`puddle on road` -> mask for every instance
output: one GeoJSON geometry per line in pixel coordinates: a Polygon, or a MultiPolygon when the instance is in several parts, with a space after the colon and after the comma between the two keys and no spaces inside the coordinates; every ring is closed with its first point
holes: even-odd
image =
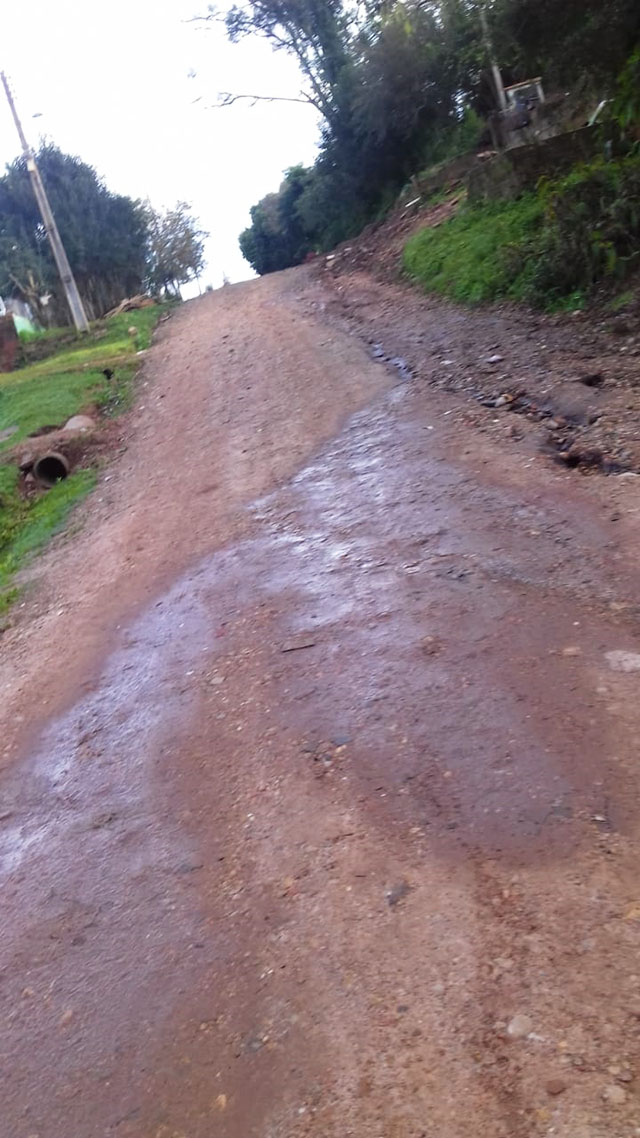
{"type": "MultiPolygon", "coordinates": [[[[286,678],[288,691],[314,684],[314,696],[303,706],[293,697],[282,713],[321,738],[329,738],[336,721],[355,738],[355,775],[387,796],[405,795],[406,811],[425,827],[455,829],[466,842],[496,850],[537,837],[547,823],[567,817],[553,808],[573,790],[550,731],[540,730],[547,711],[535,721],[525,706],[538,663],[534,635],[530,658],[512,661],[522,683],[511,689],[494,665],[504,661],[505,643],[513,634],[522,651],[523,600],[514,585],[546,587],[558,551],[555,545],[522,564],[512,532],[502,545],[489,502],[489,516],[477,522],[478,500],[469,509],[464,475],[430,454],[419,430],[409,425],[412,444],[382,413],[373,424],[370,412],[358,430],[346,434],[317,462],[309,465],[288,488],[257,503],[255,511],[264,532],[256,541],[253,557],[263,568],[262,588],[279,600],[288,635],[318,633],[318,642],[311,658],[299,659],[286,678]]],[[[493,502],[493,513],[504,512],[504,500],[493,502]]],[[[537,613],[538,640],[545,636],[537,613]]]]}
{"type": "MultiPolygon", "coordinates": [[[[599,741],[593,725],[588,739],[579,727],[580,695],[548,654],[548,645],[560,640],[575,616],[571,602],[547,592],[550,579],[557,590],[572,588],[575,571],[565,539],[526,541],[533,519],[542,531],[549,518],[531,505],[522,521],[522,502],[483,488],[438,455],[435,437],[410,412],[395,416],[398,388],[384,403],[354,416],[338,439],[286,486],[254,504],[252,537],[205,560],[122,633],[122,644],[108,662],[97,688],[47,729],[30,763],[4,783],[16,817],[0,831],[0,864],[10,873],[25,855],[67,840],[81,813],[108,806],[116,815],[153,813],[153,781],[159,775],[165,734],[183,729],[195,712],[198,682],[209,656],[253,634],[251,619],[261,604],[272,613],[265,631],[281,672],[276,698],[282,725],[329,739],[337,724],[354,739],[350,775],[371,794],[386,795],[427,831],[454,831],[467,843],[495,850],[536,839],[544,828],[567,821],[553,806],[592,787],[599,741]],[[284,660],[279,645],[297,636],[313,637],[314,648],[284,660]],[[581,748],[580,769],[568,761],[581,748]]],[[[169,830],[160,838],[150,833],[138,856],[160,860],[179,836],[169,830]]]]}
{"type": "MultiPolygon", "coordinates": [[[[0,826],[0,876],[15,871],[27,853],[36,853],[44,845],[66,845],[83,814],[109,809],[115,817],[148,813],[152,808],[150,767],[155,761],[163,728],[187,713],[193,700],[188,674],[199,654],[210,649],[206,614],[198,594],[198,571],[178,582],[161,601],[154,603],[122,635],[122,645],[113,653],[96,685],[97,690],[81,699],[70,711],[49,725],[29,762],[3,781],[3,803],[13,810],[10,826],[0,826]]],[[[163,855],[156,848],[146,850],[150,859],[163,855]]]]}
{"type": "Polygon", "coordinates": [[[376,360],[386,364],[391,368],[396,370],[404,382],[410,382],[413,378],[413,373],[407,361],[402,357],[397,356],[389,357],[380,343],[374,343],[371,348],[371,355],[376,360]]]}

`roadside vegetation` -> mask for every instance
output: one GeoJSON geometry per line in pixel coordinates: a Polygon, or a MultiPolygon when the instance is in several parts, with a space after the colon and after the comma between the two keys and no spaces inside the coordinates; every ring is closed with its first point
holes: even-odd
{"type": "Polygon", "coordinates": [[[180,286],[203,271],[205,234],[184,200],[162,213],[146,202],[112,193],[93,167],[43,141],[35,157],[91,327],[89,335],[79,337],[71,327],[65,296],[34,195],[25,157],[17,158],[0,177],[0,312],[6,309],[37,331],[21,332],[15,372],[0,374],[0,618],[16,597],[15,574],[26,559],[64,525],[75,504],[96,484],[95,456],[105,444],[99,429],[74,443],[72,473],[46,491],[20,464],[20,457],[30,450],[31,437],[60,429],[75,414],[89,411],[98,421],[122,411],[131,401],[133,377],[137,370],[136,354],[149,346],[152,331],[164,304],[180,298],[180,286]],[[156,299],[147,306],[106,319],[126,299],[144,294],[156,299]]]}
{"type": "Polygon", "coordinates": [[[459,213],[436,229],[425,228],[408,241],[403,257],[406,272],[426,288],[461,302],[475,303],[507,298],[544,308],[581,307],[599,283],[620,283],[640,266],[640,155],[634,154],[617,161],[600,161],[577,167],[567,178],[539,183],[537,191],[510,201],[465,206],[459,213]]]}
{"type": "MultiPolygon", "coordinates": [[[[37,154],[38,165],[79,291],[89,320],[97,319],[118,306],[121,300],[147,290],[155,295],[178,295],[179,287],[200,274],[204,263],[204,233],[184,201],[164,213],[156,211],[149,203],[112,193],[91,166],[49,144],[42,144],[37,154]]],[[[68,325],[69,315],[60,280],[41,221],[24,158],[19,157],[0,178],[0,298],[21,300],[29,305],[33,316],[43,328],[68,325]]]]}
{"type": "MultiPolygon", "coordinates": [[[[487,119],[497,105],[480,14],[485,11],[496,57],[505,85],[542,75],[546,93],[574,92],[583,107],[593,110],[601,99],[613,96],[617,78],[640,40],[640,5],[634,0],[487,0],[401,0],[350,5],[344,0],[250,0],[232,4],[226,14],[227,32],[233,41],[255,34],[296,58],[304,80],[300,97],[322,118],[319,156],[311,167],[294,166],[287,172],[281,185],[251,208],[251,224],[240,237],[241,251],[259,274],[301,263],[310,252],[324,251],[353,236],[395,204],[400,191],[419,172],[464,152],[492,145],[487,119]]],[[[625,114],[631,127],[638,101],[637,67],[627,75],[625,114]]],[[[243,97],[243,91],[222,96],[222,105],[243,97]]],[[[220,20],[224,15],[217,7],[202,19],[220,20]]],[[[533,205],[520,210],[527,229],[533,205]]],[[[518,219],[506,216],[503,222],[510,234],[518,219]]]]}
{"type": "Polygon", "coordinates": [[[40,497],[28,499],[21,494],[19,487],[19,471],[14,465],[0,465],[0,629],[2,625],[2,619],[19,594],[19,588],[12,583],[15,574],[30,556],[44,546],[49,539],[63,528],[73,508],[95,486],[96,474],[94,470],[83,470],[73,474],[40,497]]]}
{"type": "Polygon", "coordinates": [[[22,349],[26,355],[51,350],[51,354],[10,373],[0,374],[0,615],[8,609],[18,591],[12,582],[16,572],[35,551],[64,526],[72,509],[94,486],[97,474],[91,465],[76,471],[47,491],[32,490],[27,494],[19,469],[20,443],[38,432],[61,427],[71,416],[87,410],[109,416],[117,414],[129,405],[132,392],[132,381],[138,366],[136,353],[149,347],[153,329],[164,307],[157,304],[93,323],[89,336],[77,337],[66,329],[26,338],[22,349]],[[104,374],[105,368],[113,373],[110,379],[104,374]]]}
{"type": "Polygon", "coordinates": [[[146,349],[163,304],[179,298],[179,287],[198,276],[204,266],[204,234],[185,201],[161,213],[147,203],[111,192],[92,166],[44,141],[37,152],[38,166],[90,324],[90,333],[80,338],[70,326],[68,306],[35,199],[25,157],[17,158],[0,177],[0,297],[9,309],[38,331],[21,332],[16,371],[0,375],[0,614],[6,611],[16,594],[14,575],[27,558],[65,524],[72,507],[94,486],[96,475],[92,463],[101,440],[99,430],[76,444],[71,475],[47,490],[19,469],[20,456],[29,450],[29,437],[60,429],[75,414],[90,410],[94,418],[113,416],[129,406],[137,363],[136,352],[146,349]],[[148,306],[106,318],[124,300],[142,294],[157,299],[148,306]]]}

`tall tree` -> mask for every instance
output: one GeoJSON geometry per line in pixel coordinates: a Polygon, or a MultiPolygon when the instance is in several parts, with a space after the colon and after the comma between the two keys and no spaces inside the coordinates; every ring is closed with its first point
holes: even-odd
{"type": "Polygon", "coordinates": [[[637,0],[557,0],[495,0],[493,13],[498,45],[503,63],[509,63],[520,79],[542,74],[548,85],[564,88],[580,79],[590,80],[597,86],[612,86],[618,73],[640,38],[640,5],[637,0]]]}
{"type": "MultiPolygon", "coordinates": [[[[50,145],[42,145],[37,157],[40,170],[72,269],[89,315],[94,318],[105,312],[125,296],[141,290],[146,272],[146,222],[142,206],[129,198],[111,193],[90,166],[50,145]]],[[[0,293],[17,293],[29,301],[41,317],[47,311],[56,322],[65,323],[67,311],[59,280],[36,204],[24,159],[20,158],[10,166],[0,181],[0,293]],[[40,297],[50,295],[50,303],[44,309],[40,297]]]]}
{"type": "MultiPolygon", "coordinates": [[[[297,225],[302,227],[307,244],[324,249],[355,232],[390,200],[410,175],[469,146],[480,137],[477,114],[485,117],[497,107],[480,15],[487,16],[497,60],[507,83],[543,75],[546,89],[592,84],[594,95],[614,89],[616,76],[640,38],[640,0],[485,0],[333,0],[244,0],[227,11],[226,22],[231,39],[258,33],[299,60],[309,98],[324,117],[319,154],[293,203],[285,204],[282,187],[255,207],[251,226],[242,236],[242,247],[254,264],[282,268],[283,257],[299,258],[299,245],[289,240],[297,225]]],[[[634,107],[632,71],[626,106],[634,107]]]]}
{"type": "MultiPolygon", "coordinates": [[[[314,107],[328,124],[336,124],[337,104],[344,71],[352,61],[351,45],[353,36],[358,29],[359,5],[349,6],[341,0],[243,0],[222,13],[211,4],[207,14],[199,18],[205,21],[224,21],[230,40],[234,43],[247,36],[256,35],[267,40],[276,50],[284,50],[295,58],[299,66],[303,82],[300,98],[314,107]]],[[[221,96],[223,105],[244,97],[254,99],[256,95],[228,94],[221,96]]]]}
{"type": "Polygon", "coordinates": [[[313,174],[300,165],[288,170],[278,192],[267,195],[250,210],[251,226],[240,235],[239,244],[244,257],[259,274],[276,271],[301,262],[312,247],[314,232],[305,222],[304,216],[298,209],[299,202],[312,181],[313,174]]]}
{"type": "Polygon", "coordinates": [[[146,215],[148,230],[148,278],[152,289],[159,292],[178,293],[180,286],[197,277],[204,267],[204,241],[209,235],[199,228],[197,220],[192,216],[188,203],[178,202],[174,208],[162,213],[155,211],[147,204],[146,215]]]}

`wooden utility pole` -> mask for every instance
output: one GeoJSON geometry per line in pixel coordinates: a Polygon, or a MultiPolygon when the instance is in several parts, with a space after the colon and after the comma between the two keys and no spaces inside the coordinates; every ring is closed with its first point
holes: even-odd
{"type": "Polygon", "coordinates": [[[0,76],[18,133],[34,193],[60,277],[74,324],[78,332],[89,332],[89,326],[83,304],[50,206],[33,151],[27,142],[6,75],[3,71],[0,76]]]}
{"type": "Polygon", "coordinates": [[[505,111],[507,108],[507,101],[501,74],[494,55],[493,47],[486,12],[486,7],[484,4],[480,10],[480,18],[484,40],[490,64],[496,90],[496,94],[500,111],[505,111]]]}

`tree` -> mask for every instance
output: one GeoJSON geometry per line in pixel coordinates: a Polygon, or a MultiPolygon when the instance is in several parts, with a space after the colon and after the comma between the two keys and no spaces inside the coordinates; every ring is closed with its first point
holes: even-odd
{"type": "Polygon", "coordinates": [[[204,267],[204,242],[209,234],[199,228],[199,222],[192,216],[188,203],[178,202],[174,208],[162,213],[153,210],[149,204],[146,208],[146,219],[148,230],[148,279],[151,287],[155,292],[178,294],[180,286],[197,277],[204,267]]]}
{"type": "Polygon", "coordinates": [[[509,63],[516,77],[523,79],[543,74],[547,86],[563,89],[585,78],[597,87],[611,86],[640,37],[640,5],[634,0],[563,0],[494,0],[493,18],[496,34],[496,43],[503,63],[509,63]]]}
{"type": "MultiPolygon", "coordinates": [[[[268,40],[275,48],[284,50],[296,58],[303,78],[302,99],[314,107],[328,123],[334,122],[336,112],[336,93],[343,69],[350,63],[350,36],[354,17],[341,0],[246,0],[241,4],[234,3],[222,16],[230,39],[233,43],[249,35],[257,35],[268,40]]],[[[209,13],[202,20],[220,20],[222,14],[210,5],[209,13]]],[[[227,95],[222,102],[228,102],[243,96],[227,95]]]]}
{"type": "MultiPolygon", "coordinates": [[[[307,243],[320,246],[348,235],[367,220],[386,196],[395,191],[417,167],[431,137],[456,125],[464,110],[459,69],[454,66],[450,29],[460,30],[477,45],[481,41],[479,21],[473,21],[474,0],[363,0],[354,6],[343,0],[244,0],[223,14],[211,10],[207,19],[224,19],[232,41],[256,33],[297,59],[303,78],[305,97],[323,116],[320,153],[313,172],[308,174],[293,211],[285,211],[302,226],[307,243]]],[[[256,209],[250,230],[243,233],[242,246],[251,260],[270,265],[272,253],[280,267],[284,247],[281,222],[274,226],[266,198],[256,209]]],[[[238,96],[226,96],[225,103],[238,96]]]]}
{"type": "MultiPolygon", "coordinates": [[[[69,261],[89,316],[95,319],[126,296],[141,290],[146,272],[146,220],[141,205],[124,196],[112,194],[90,166],[50,145],[44,144],[37,155],[38,164],[69,261]]],[[[41,320],[45,311],[57,322],[64,323],[68,320],[67,306],[34,196],[24,158],[20,158],[8,167],[0,182],[0,294],[18,294],[32,304],[41,320]],[[45,310],[40,299],[45,294],[51,298],[45,310]]]]}
{"type": "Polygon", "coordinates": [[[260,275],[282,269],[294,264],[300,264],[310,250],[313,234],[306,226],[297,208],[299,201],[312,179],[312,173],[300,165],[288,170],[278,192],[267,195],[250,210],[252,225],[240,235],[239,244],[244,257],[260,275]]]}
{"type": "MultiPolygon", "coordinates": [[[[231,40],[257,33],[299,60],[307,99],[324,116],[319,153],[314,165],[284,198],[284,183],[276,195],[267,195],[252,211],[252,225],[241,237],[242,251],[261,273],[298,262],[305,247],[326,248],[352,235],[385,208],[412,174],[476,145],[482,131],[476,114],[486,117],[497,108],[480,16],[486,10],[497,58],[507,83],[543,75],[547,89],[581,83],[605,94],[614,88],[616,76],[640,39],[640,4],[634,0],[514,0],[358,0],[245,0],[229,9],[225,18],[231,40]]],[[[634,114],[636,71],[630,70],[625,113],[634,114]]]]}

